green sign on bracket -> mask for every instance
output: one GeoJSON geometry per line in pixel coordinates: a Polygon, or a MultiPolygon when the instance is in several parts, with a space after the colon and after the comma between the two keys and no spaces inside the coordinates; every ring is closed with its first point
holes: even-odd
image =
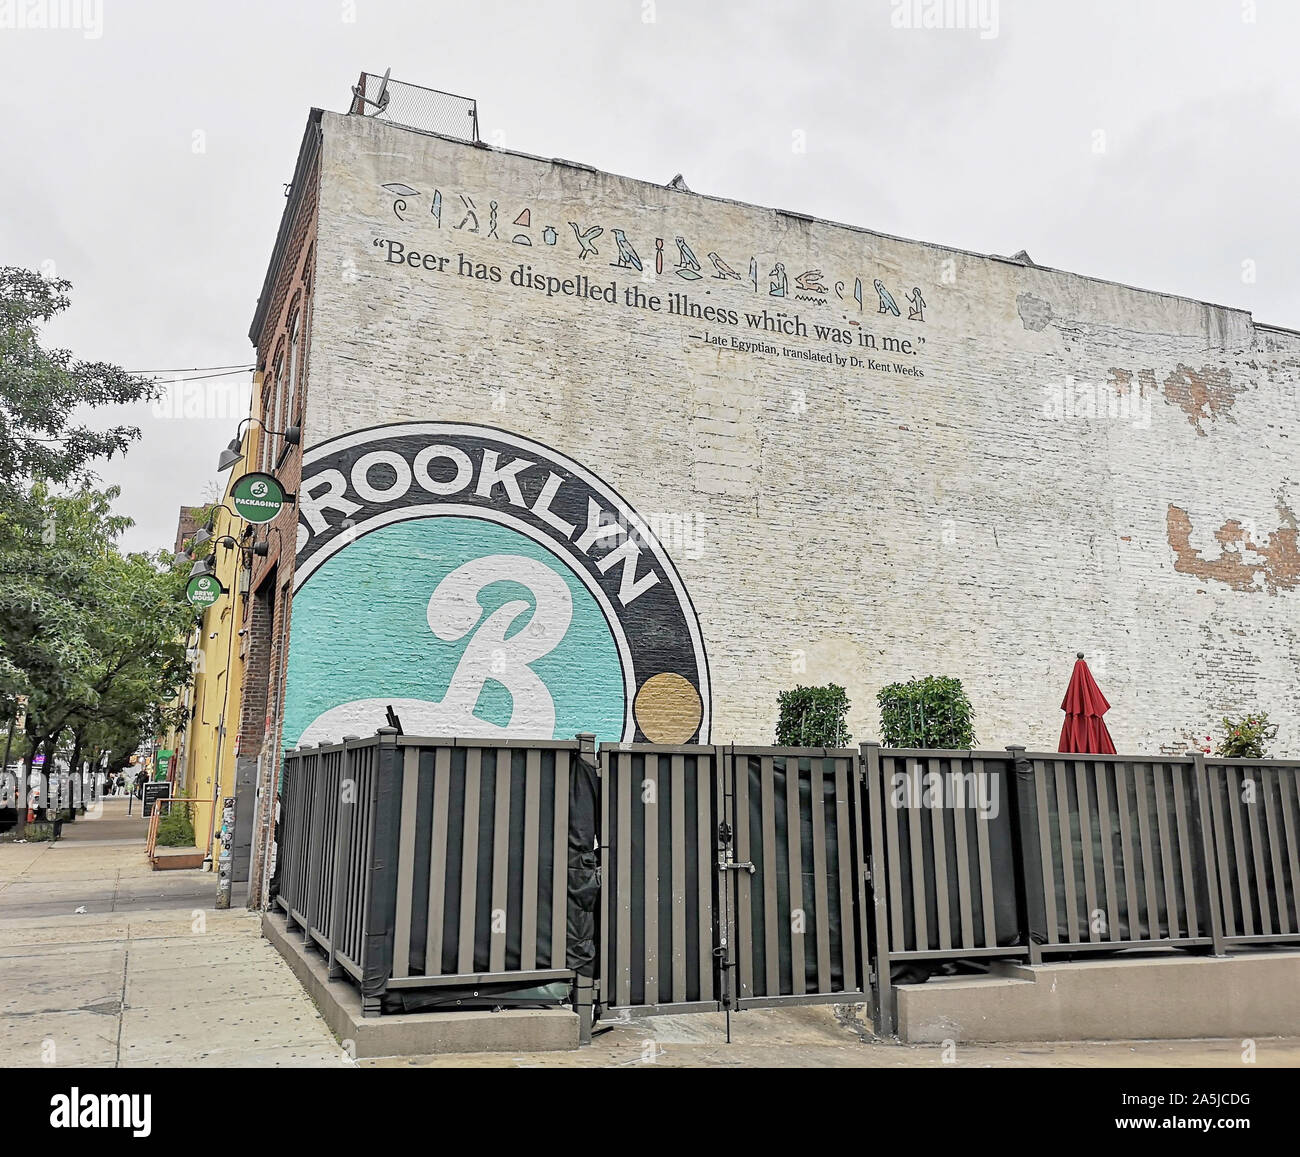
{"type": "Polygon", "coordinates": [[[225,593],[223,586],[215,576],[209,575],[198,575],[193,577],[188,581],[186,589],[186,598],[193,606],[203,609],[211,606],[220,597],[225,593]]]}
{"type": "Polygon", "coordinates": [[[252,472],[244,475],[235,483],[231,491],[231,500],[237,513],[249,523],[262,524],[272,521],[280,512],[287,500],[283,487],[273,475],[261,472],[252,472]]]}

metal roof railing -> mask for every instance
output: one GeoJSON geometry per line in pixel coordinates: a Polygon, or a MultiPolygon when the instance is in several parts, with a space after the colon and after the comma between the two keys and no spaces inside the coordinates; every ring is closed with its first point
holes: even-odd
{"type": "Polygon", "coordinates": [[[380,75],[363,72],[352,91],[353,99],[349,113],[369,116],[414,130],[453,137],[475,144],[480,143],[476,100],[390,79],[387,73],[380,75]]]}

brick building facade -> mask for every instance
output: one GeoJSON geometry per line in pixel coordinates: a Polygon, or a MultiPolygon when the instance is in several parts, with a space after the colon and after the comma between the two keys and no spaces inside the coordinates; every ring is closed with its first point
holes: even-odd
{"type": "MultiPolygon", "coordinates": [[[[301,423],[306,400],[319,171],[320,117],[314,111],[307,125],[276,244],[249,333],[256,352],[257,375],[253,399],[256,436],[250,440],[246,461],[236,468],[274,473],[291,495],[297,490],[301,474],[300,448],[289,444],[281,432],[301,423]]],[[[245,633],[240,638],[240,654],[246,665],[236,760],[236,880],[250,879],[250,898],[257,902],[269,877],[273,827],[272,818],[279,763],[279,717],[289,623],[295,512],[290,504],[277,518],[255,532],[266,553],[254,555],[248,598],[243,600],[245,633]]]]}
{"type": "MultiPolygon", "coordinates": [[[[410,733],[552,737],[590,729],[602,740],[770,742],[780,689],[833,681],[848,687],[854,738],[874,736],[878,687],[921,674],[959,675],[973,700],[981,745],[1027,740],[1053,747],[1074,652],[1084,650],[1113,706],[1109,721],[1120,751],[1183,751],[1223,714],[1264,708],[1283,726],[1276,754],[1300,753],[1300,552],[1297,547],[1300,333],[1257,323],[1247,312],[1039,267],[1028,258],[975,255],[403,128],[371,117],[313,112],[253,329],[268,427],[302,423],[301,449],[273,437],[261,460],[299,499],[276,523],[253,575],[240,763],[261,789],[263,833],[279,748],[374,730],[392,703],[410,733]]],[[[266,868],[267,840],[252,847],[254,880],[266,868]]]]}

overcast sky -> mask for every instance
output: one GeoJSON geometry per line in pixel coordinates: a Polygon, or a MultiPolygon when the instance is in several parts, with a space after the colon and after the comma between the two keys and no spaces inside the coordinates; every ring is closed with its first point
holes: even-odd
{"type": "MultiPolygon", "coordinates": [[[[46,335],[78,356],[145,370],[251,364],[247,332],[271,251],[309,108],[343,111],[361,69],[476,98],[484,140],[662,183],[681,171],[691,189],[981,252],[1028,251],[1037,263],[1247,309],[1260,321],[1300,329],[1300,65],[1300,4],[1292,0],[988,0],[984,5],[948,0],[949,8],[992,16],[981,29],[898,29],[891,0],[726,3],[694,0],[460,0],[103,0],[99,29],[5,29],[33,0],[0,0],[0,263],[47,269],[73,281],[73,307],[46,335]],[[806,151],[791,150],[795,131],[805,133],[806,151]]],[[[103,465],[101,480],[123,486],[122,508],[138,522],[125,543],[132,549],[170,548],[179,505],[200,502],[218,480],[214,465],[238,418],[164,419],[142,406],[128,413],[144,436],[126,458],[103,465]]],[[[66,10],[95,0],[50,0],[51,11],[66,10]]]]}

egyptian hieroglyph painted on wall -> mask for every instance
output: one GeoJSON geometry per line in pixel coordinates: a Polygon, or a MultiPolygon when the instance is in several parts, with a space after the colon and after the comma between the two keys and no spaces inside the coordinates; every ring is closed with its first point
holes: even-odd
{"type": "Polygon", "coordinates": [[[600,740],[681,743],[708,739],[710,706],[708,673],[696,615],[673,563],[632,509],[592,472],[537,443],[490,427],[427,422],[366,429],[316,446],[304,458],[284,733],[285,747],[374,733],[391,705],[408,734],[511,739],[565,739],[590,731],[600,740]]]}

